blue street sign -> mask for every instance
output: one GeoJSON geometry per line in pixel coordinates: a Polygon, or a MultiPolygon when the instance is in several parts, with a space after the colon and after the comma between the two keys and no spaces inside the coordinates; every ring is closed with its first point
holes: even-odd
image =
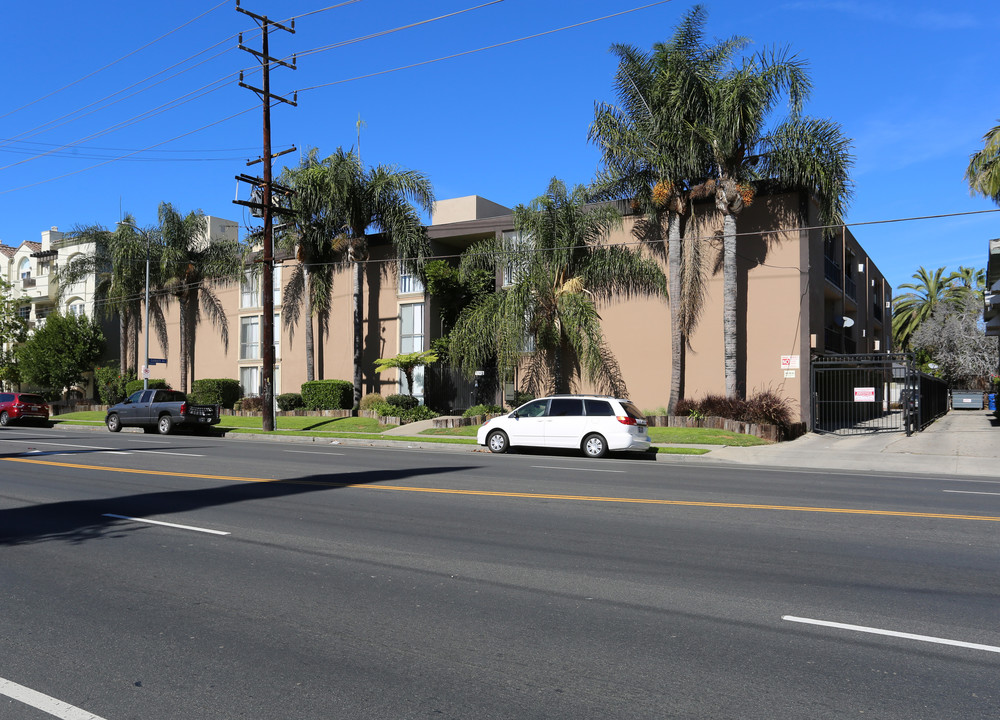
{"type": "Polygon", "coordinates": [[[148,365],[162,364],[166,364],[168,360],[159,358],[148,358],[148,365]]]}

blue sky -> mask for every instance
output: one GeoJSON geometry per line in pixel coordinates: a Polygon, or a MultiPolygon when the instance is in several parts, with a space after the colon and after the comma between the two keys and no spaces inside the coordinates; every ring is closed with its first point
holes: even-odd
{"type": "MultiPolygon", "coordinates": [[[[599,160],[586,138],[596,101],[613,101],[611,43],[629,43],[646,49],[667,38],[691,3],[674,0],[607,18],[649,4],[649,0],[527,0],[355,1],[327,10],[334,0],[242,0],[245,9],[280,20],[298,15],[295,34],[272,33],[271,54],[282,57],[298,52],[298,70],[274,69],[271,91],[289,96],[298,89],[298,107],[278,105],[271,112],[274,149],[317,147],[324,154],[356,144],[360,114],[362,160],[418,169],[430,175],[438,199],[477,194],[508,206],[531,201],[555,175],[571,184],[588,182],[599,160]],[[453,13],[460,14],[377,37],[368,36],[453,13]]],[[[39,239],[41,230],[97,223],[112,227],[124,211],[153,226],[160,201],[251,224],[243,208],[235,205],[237,173],[259,174],[245,162],[260,155],[261,103],[250,91],[238,88],[236,73],[247,68],[246,82],[261,84],[253,57],[237,50],[237,33],[244,31],[246,44],[259,48],[254,23],[230,1],[178,0],[166,4],[108,0],[90,4],[58,1],[14,4],[5,9],[7,80],[0,116],[0,240],[8,246],[39,239]]],[[[814,89],[805,111],[840,122],[854,146],[856,194],[847,221],[861,223],[992,210],[990,202],[970,196],[963,175],[970,154],[981,146],[983,133],[1000,121],[1000,73],[996,73],[1000,15],[995,0],[803,1],[754,3],[708,0],[708,37],[749,36],[757,49],[786,45],[809,62],[814,89]]],[[[985,266],[989,238],[1000,236],[1000,212],[857,226],[853,232],[895,288],[920,267],[985,266]]]]}

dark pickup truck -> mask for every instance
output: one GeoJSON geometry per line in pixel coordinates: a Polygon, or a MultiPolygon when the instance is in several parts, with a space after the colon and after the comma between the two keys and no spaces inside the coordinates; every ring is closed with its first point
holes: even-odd
{"type": "Polygon", "coordinates": [[[196,405],[188,402],[184,393],[178,391],[162,389],[148,389],[135,392],[128,399],[109,408],[105,420],[107,428],[112,432],[119,432],[123,426],[141,426],[147,434],[157,431],[161,434],[170,434],[176,427],[192,428],[196,430],[205,430],[220,422],[219,405],[196,405]]]}

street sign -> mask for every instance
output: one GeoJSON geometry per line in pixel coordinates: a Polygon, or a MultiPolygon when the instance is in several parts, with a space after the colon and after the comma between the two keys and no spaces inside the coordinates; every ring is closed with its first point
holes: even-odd
{"type": "Polygon", "coordinates": [[[168,360],[159,358],[148,358],[148,365],[162,364],[166,364],[168,360]]]}
{"type": "Polygon", "coordinates": [[[143,379],[149,379],[150,375],[150,371],[148,366],[143,365],[141,368],[141,375],[143,379]]]}

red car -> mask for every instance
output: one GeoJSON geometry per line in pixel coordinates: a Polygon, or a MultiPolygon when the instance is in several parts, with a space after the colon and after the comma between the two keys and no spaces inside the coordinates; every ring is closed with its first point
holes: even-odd
{"type": "Polygon", "coordinates": [[[29,421],[44,424],[48,423],[50,412],[49,404],[39,394],[12,392],[0,392],[0,426],[7,426],[14,422],[25,422],[29,421]]]}

